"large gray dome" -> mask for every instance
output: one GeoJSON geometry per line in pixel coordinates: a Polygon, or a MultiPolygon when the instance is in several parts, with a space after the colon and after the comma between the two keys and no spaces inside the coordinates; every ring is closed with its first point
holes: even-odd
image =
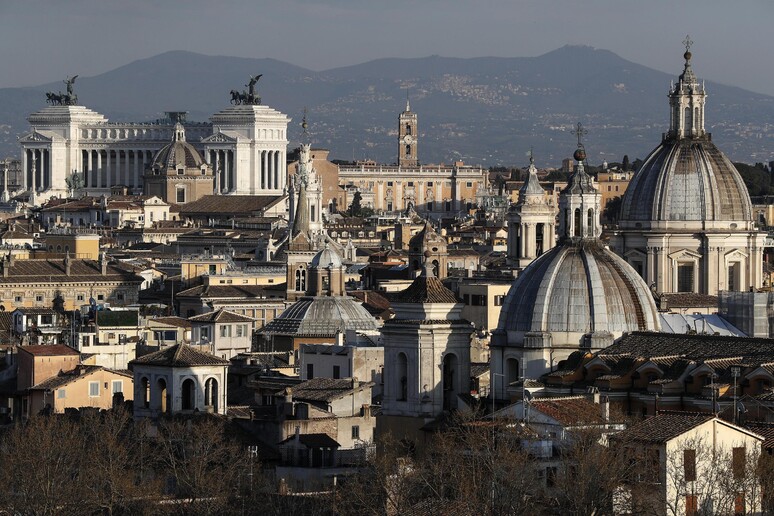
{"type": "Polygon", "coordinates": [[[277,334],[284,335],[315,336],[334,336],[338,333],[344,333],[348,330],[371,332],[378,331],[379,327],[374,317],[358,301],[351,297],[337,296],[322,296],[320,297],[303,297],[290,306],[281,314],[266,325],[261,332],[267,335],[277,334]]]}
{"type": "Polygon", "coordinates": [[[658,315],[654,300],[645,282],[628,263],[596,241],[585,240],[575,244],[568,243],[554,248],[537,259],[520,274],[509,291],[502,309],[498,326],[499,330],[523,332],[576,332],[587,333],[600,331],[620,334],[627,331],[659,329],[658,315]]]}
{"type": "Polygon", "coordinates": [[[185,133],[183,125],[178,122],[175,127],[175,133],[173,141],[160,149],[154,157],[151,167],[163,170],[183,168],[199,168],[205,163],[197,150],[189,143],[185,139],[185,133]]]}
{"type": "Polygon", "coordinates": [[[715,146],[707,135],[699,138],[666,139],[650,154],[629,185],[623,199],[620,217],[622,225],[627,221],[749,221],[753,219],[751,203],[747,189],[739,173],[729,159],[715,146]]]}

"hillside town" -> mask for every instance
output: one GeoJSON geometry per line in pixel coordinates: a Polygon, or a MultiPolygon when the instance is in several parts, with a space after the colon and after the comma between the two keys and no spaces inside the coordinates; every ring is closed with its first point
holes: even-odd
{"type": "MultiPolygon", "coordinates": [[[[774,509],[774,228],[774,200],[751,195],[737,166],[714,143],[704,118],[713,119],[711,99],[692,67],[691,41],[686,39],[682,70],[669,87],[663,138],[643,160],[589,164],[587,149],[601,144],[581,120],[554,151],[568,157],[558,164],[543,163],[534,152],[510,169],[493,169],[451,158],[448,163],[423,163],[421,117],[410,97],[394,111],[395,162],[343,161],[315,143],[308,130],[316,121],[305,112],[296,121],[259,94],[261,74],[223,96],[223,107],[205,122],[189,120],[186,111],[170,111],[154,122],[111,121],[77,94],[76,76],[65,79],[66,92],[49,92],[18,139],[19,155],[0,161],[0,458],[0,509],[10,514],[655,514],[770,514],[774,509]],[[301,124],[302,141],[289,141],[289,124],[301,124]]],[[[774,161],[760,169],[774,174],[774,161]]]]}

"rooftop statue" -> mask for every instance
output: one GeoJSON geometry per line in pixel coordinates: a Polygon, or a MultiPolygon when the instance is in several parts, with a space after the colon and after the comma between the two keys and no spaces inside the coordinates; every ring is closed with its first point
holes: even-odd
{"type": "Polygon", "coordinates": [[[237,90],[230,90],[231,99],[230,103],[237,105],[243,104],[250,105],[261,105],[261,97],[255,93],[255,85],[262,76],[262,74],[254,76],[251,75],[248,84],[245,85],[249,90],[240,92],[237,90]]]}
{"type": "Polygon", "coordinates": [[[56,93],[52,92],[46,92],[46,102],[52,105],[77,105],[77,96],[73,90],[73,85],[79,75],[75,75],[72,77],[68,77],[63,81],[66,86],[66,92],[64,94],[60,91],[56,93]]]}

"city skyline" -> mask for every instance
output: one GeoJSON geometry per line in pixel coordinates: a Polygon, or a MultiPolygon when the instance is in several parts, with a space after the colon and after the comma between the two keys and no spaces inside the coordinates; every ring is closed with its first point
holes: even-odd
{"type": "Polygon", "coordinates": [[[465,58],[486,56],[515,57],[538,56],[567,44],[587,45],[612,51],[628,60],[665,72],[673,72],[674,50],[688,33],[695,42],[695,64],[702,70],[704,78],[774,96],[774,70],[754,63],[758,50],[766,48],[767,23],[774,13],[774,4],[755,0],[738,4],[710,4],[693,0],[676,4],[664,1],[644,3],[597,0],[579,5],[568,0],[511,3],[504,0],[490,0],[483,4],[466,1],[444,2],[435,0],[417,5],[403,0],[385,3],[338,0],[299,0],[258,6],[243,0],[233,0],[215,5],[203,2],[168,2],[158,5],[143,0],[127,3],[78,0],[66,3],[43,0],[36,2],[10,3],[0,6],[0,59],[6,71],[0,79],[0,87],[22,87],[47,83],[69,75],[94,76],[136,60],[173,50],[188,50],[204,54],[276,59],[317,71],[353,65],[385,57],[422,57],[430,55],[465,58]]]}

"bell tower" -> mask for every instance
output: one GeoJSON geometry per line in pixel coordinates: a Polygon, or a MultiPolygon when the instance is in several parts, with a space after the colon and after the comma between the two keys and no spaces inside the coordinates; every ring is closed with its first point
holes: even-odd
{"type": "Polygon", "coordinates": [[[399,126],[398,137],[399,141],[398,164],[402,167],[407,167],[418,166],[417,140],[418,138],[417,124],[418,120],[417,114],[411,111],[407,91],[407,99],[405,111],[399,115],[399,126]]]}

